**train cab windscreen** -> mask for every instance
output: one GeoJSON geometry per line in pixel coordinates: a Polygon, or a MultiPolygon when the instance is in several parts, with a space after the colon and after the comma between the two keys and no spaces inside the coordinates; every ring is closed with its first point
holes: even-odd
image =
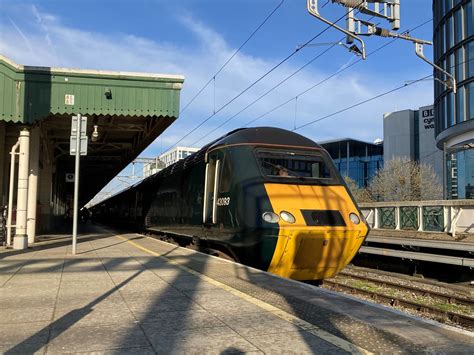
{"type": "Polygon", "coordinates": [[[301,181],[311,181],[312,183],[333,184],[338,184],[338,178],[327,158],[318,152],[303,152],[283,150],[267,150],[257,149],[256,154],[262,172],[267,178],[289,181],[293,179],[301,181]]]}

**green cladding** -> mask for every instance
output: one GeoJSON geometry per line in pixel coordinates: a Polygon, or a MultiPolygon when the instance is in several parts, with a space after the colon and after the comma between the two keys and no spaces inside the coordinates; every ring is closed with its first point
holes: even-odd
{"type": "Polygon", "coordinates": [[[72,114],[95,115],[134,116],[159,116],[178,117],[179,109],[180,90],[184,80],[182,76],[154,74],[99,71],[41,67],[20,66],[0,55],[0,120],[21,123],[31,123],[52,115],[68,115],[72,114]]]}

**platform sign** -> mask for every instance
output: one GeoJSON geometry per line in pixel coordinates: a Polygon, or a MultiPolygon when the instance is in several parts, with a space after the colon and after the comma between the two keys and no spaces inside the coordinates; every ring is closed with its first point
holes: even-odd
{"type": "Polygon", "coordinates": [[[80,155],[87,155],[87,147],[88,143],[87,130],[87,118],[79,115],[72,117],[71,125],[70,148],[70,155],[76,155],[76,150],[77,144],[76,140],[78,135],[78,131],[80,131],[80,142],[79,147],[80,155]],[[80,116],[80,121],[79,119],[80,116]]]}
{"type": "MultiPolygon", "coordinates": [[[[80,147],[79,151],[81,156],[86,156],[87,154],[88,141],[88,137],[86,136],[81,136],[80,139],[80,147]]],[[[75,136],[71,136],[70,139],[70,155],[76,156],[76,151],[77,141],[76,143],[77,137],[75,136]]]]}

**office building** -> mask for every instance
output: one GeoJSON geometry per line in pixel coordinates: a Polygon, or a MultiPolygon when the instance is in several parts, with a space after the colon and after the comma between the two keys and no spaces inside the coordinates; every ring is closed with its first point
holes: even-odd
{"type": "Polygon", "coordinates": [[[378,169],[383,166],[383,148],[382,143],[374,144],[348,138],[343,139],[332,140],[319,143],[329,152],[337,168],[343,176],[347,175],[361,187],[366,187],[378,169]]]}
{"type": "Polygon", "coordinates": [[[434,134],[435,130],[434,114],[434,110],[433,106],[425,106],[415,110],[405,110],[394,112],[384,114],[383,120],[384,140],[384,163],[396,158],[407,159],[431,166],[442,182],[443,176],[443,151],[437,148],[434,134]]]}

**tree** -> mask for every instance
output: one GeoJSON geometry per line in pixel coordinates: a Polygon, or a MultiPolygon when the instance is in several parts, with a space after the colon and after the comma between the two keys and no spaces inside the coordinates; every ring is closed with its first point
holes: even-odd
{"type": "Polygon", "coordinates": [[[438,176],[430,165],[425,164],[412,161],[406,158],[396,158],[385,163],[383,168],[378,170],[371,182],[368,188],[370,193],[375,199],[381,201],[406,201],[433,200],[442,198],[442,185],[438,176]]]}
{"type": "Polygon", "coordinates": [[[373,201],[372,197],[370,193],[366,188],[362,188],[352,179],[348,176],[347,175],[343,177],[345,181],[347,186],[352,194],[357,203],[369,202],[373,201]]]}

